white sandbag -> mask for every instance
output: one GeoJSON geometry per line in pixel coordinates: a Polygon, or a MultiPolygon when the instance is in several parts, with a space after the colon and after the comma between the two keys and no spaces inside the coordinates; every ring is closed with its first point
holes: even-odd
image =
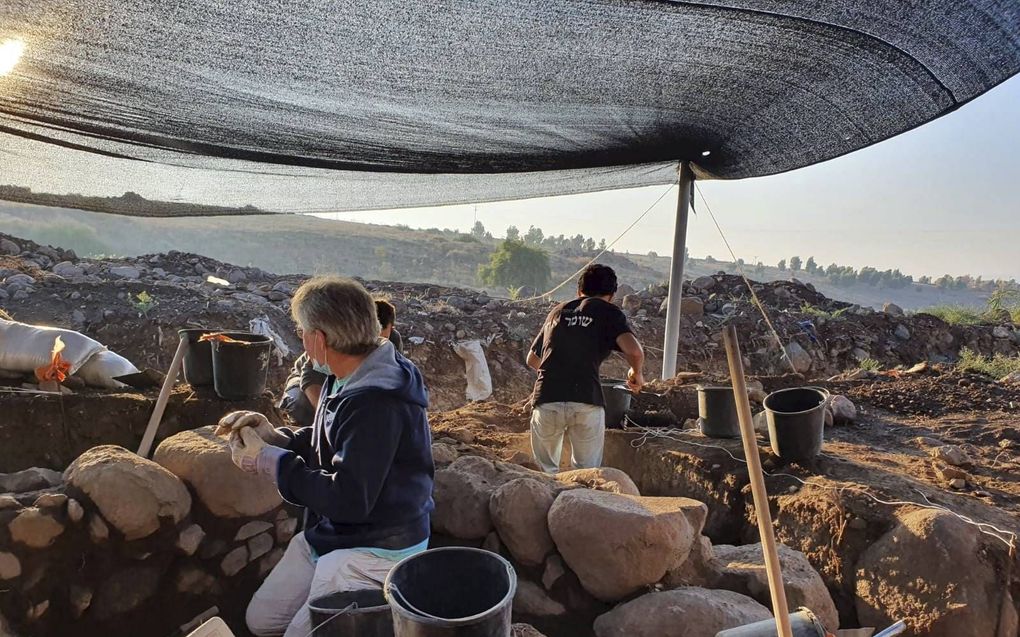
{"type": "Polygon", "coordinates": [[[137,368],[127,359],[111,351],[105,349],[93,355],[74,375],[81,378],[88,386],[113,389],[125,387],[125,384],[113,379],[117,377],[140,372],[137,368]]]}
{"type": "Polygon", "coordinates": [[[74,374],[84,364],[97,353],[106,349],[101,343],[75,331],[65,329],[32,325],[0,319],[0,370],[21,374],[32,373],[38,368],[48,365],[51,361],[55,339],[59,336],[66,346],[61,353],[62,358],[70,364],[70,373],[74,374]]]}
{"type": "Polygon", "coordinates": [[[484,400],[492,395],[492,381],[482,345],[477,339],[468,341],[462,341],[454,344],[454,351],[465,361],[467,382],[466,397],[469,401],[484,400]]]}

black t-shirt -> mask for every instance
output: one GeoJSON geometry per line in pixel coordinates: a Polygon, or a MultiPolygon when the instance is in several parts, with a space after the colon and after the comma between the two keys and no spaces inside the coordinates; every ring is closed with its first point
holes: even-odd
{"type": "Polygon", "coordinates": [[[552,310],[532,346],[532,350],[541,360],[534,393],[534,404],[567,401],[603,406],[604,402],[599,377],[600,364],[615,350],[620,351],[615,340],[622,334],[633,332],[620,308],[599,298],[583,297],[559,305],[552,310]]]}

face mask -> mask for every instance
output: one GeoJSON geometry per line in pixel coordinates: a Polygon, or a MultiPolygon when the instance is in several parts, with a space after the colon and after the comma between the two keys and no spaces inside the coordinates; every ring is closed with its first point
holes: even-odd
{"type": "Polygon", "coordinates": [[[318,372],[327,375],[333,375],[332,371],[327,363],[325,363],[325,351],[323,352],[322,363],[320,359],[309,353],[309,357],[311,358],[313,369],[318,372]]]}

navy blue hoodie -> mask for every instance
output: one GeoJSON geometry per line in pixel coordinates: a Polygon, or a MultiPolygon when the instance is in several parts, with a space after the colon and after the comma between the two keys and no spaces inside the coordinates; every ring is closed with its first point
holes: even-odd
{"type": "Polygon", "coordinates": [[[337,549],[356,548],[405,549],[429,539],[434,470],[430,430],[426,413],[428,394],[419,370],[385,341],[366,358],[338,392],[322,396],[312,426],[296,430],[278,429],[290,439],[277,467],[277,485],[285,500],[308,509],[305,537],[319,556],[337,549]]]}

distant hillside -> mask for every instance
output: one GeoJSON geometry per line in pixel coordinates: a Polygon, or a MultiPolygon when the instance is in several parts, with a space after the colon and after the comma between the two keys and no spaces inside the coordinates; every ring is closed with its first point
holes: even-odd
{"type": "MultiPolygon", "coordinates": [[[[486,263],[499,241],[451,231],[422,230],[321,219],[317,217],[294,215],[219,216],[178,218],[137,218],[67,209],[0,202],[0,231],[41,243],[73,249],[80,256],[130,256],[175,250],[198,253],[227,262],[258,267],[274,273],[338,273],[378,280],[429,283],[481,289],[476,275],[479,265],[486,263]]],[[[663,282],[664,278],[658,270],[634,263],[621,255],[607,254],[600,260],[616,268],[622,281],[636,288],[663,282]]],[[[551,253],[549,257],[555,284],[582,268],[589,257],[551,253]]],[[[507,290],[491,290],[495,295],[506,296],[507,290]]],[[[572,286],[567,286],[562,295],[573,294],[572,286]]]]}
{"type": "MultiPolygon", "coordinates": [[[[788,280],[792,278],[811,284],[820,292],[829,297],[864,306],[880,308],[884,303],[891,302],[906,310],[915,310],[940,305],[958,305],[983,308],[989,297],[989,291],[970,289],[942,289],[935,285],[924,283],[910,283],[896,288],[857,283],[836,285],[826,276],[812,274],[802,269],[796,272],[767,266],[759,269],[751,265],[743,265],[744,272],[750,278],[757,281],[788,280]]],[[[699,276],[719,273],[738,274],[738,267],[732,262],[691,258],[686,263],[685,278],[693,279],[699,276]]],[[[670,257],[624,254],[626,258],[638,264],[661,272],[663,277],[668,278],[670,257]]]]}
{"type": "Polygon", "coordinates": [[[110,197],[84,196],[77,194],[64,194],[36,193],[29,188],[10,185],[0,185],[0,200],[36,205],[98,211],[114,214],[142,217],[173,217],[192,216],[268,214],[254,206],[248,205],[240,208],[203,205],[188,203],[149,200],[133,192],[125,192],[122,196],[110,197]]]}
{"type": "MultiPolygon", "coordinates": [[[[140,218],[0,201],[0,231],[46,244],[73,249],[81,256],[130,256],[175,250],[204,254],[223,261],[258,267],[274,273],[338,273],[378,280],[428,283],[482,289],[476,275],[479,265],[487,262],[500,239],[445,230],[416,230],[403,226],[383,226],[297,215],[263,215],[166,218],[140,218]]],[[[898,282],[899,287],[841,282],[837,286],[830,277],[775,267],[744,265],[747,276],[759,281],[796,279],[813,285],[826,296],[871,307],[892,301],[907,310],[946,304],[984,307],[989,295],[988,289],[944,289],[932,284],[898,282]]],[[[622,282],[637,289],[668,281],[670,257],[619,253],[604,254],[600,261],[616,268],[622,282]]],[[[578,250],[582,238],[578,234],[571,247],[549,249],[554,284],[577,272],[597,249],[592,242],[578,250]]],[[[733,262],[689,258],[685,278],[722,272],[737,273],[733,262]]],[[[507,296],[507,290],[488,290],[492,295],[507,296]]],[[[572,286],[565,286],[561,298],[573,294],[572,286]]]]}

